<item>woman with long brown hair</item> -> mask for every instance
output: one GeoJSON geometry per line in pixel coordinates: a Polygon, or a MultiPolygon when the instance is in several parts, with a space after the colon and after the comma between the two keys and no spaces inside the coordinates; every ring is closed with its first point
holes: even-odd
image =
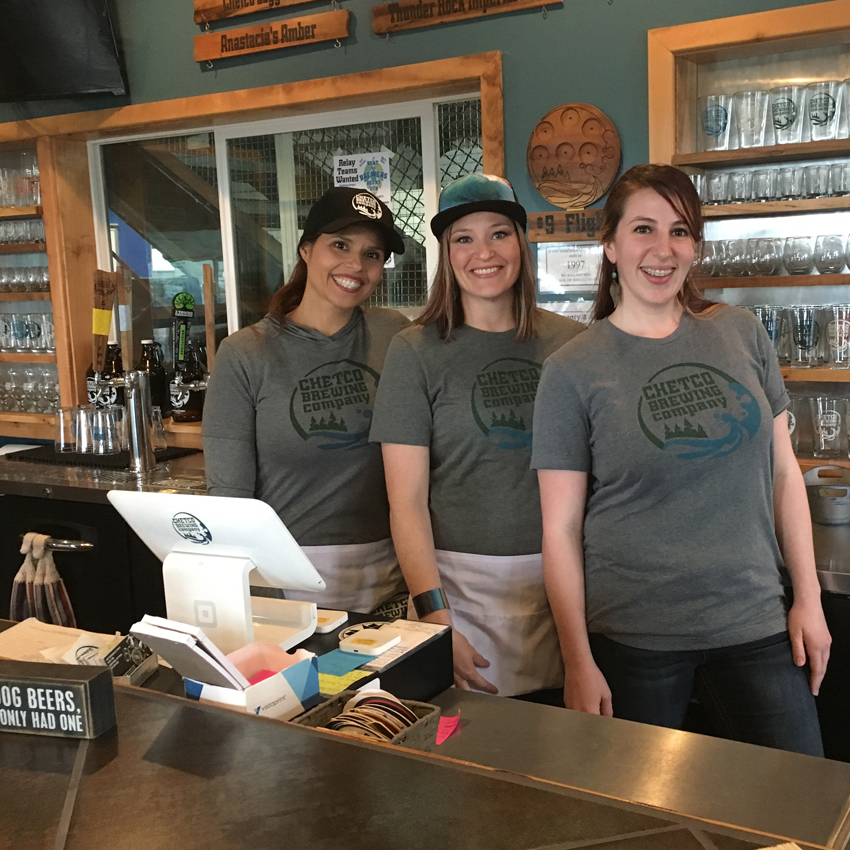
{"type": "Polygon", "coordinates": [[[541,534],[538,487],[529,463],[533,425],[533,404],[543,359],[584,328],[579,323],[538,309],[535,304],[535,278],[525,230],[526,215],[506,180],[474,173],[456,181],[441,192],[440,211],[430,224],[440,243],[439,263],[427,306],[414,326],[401,332],[391,343],[378,395],[370,440],[382,443],[390,504],[393,539],[419,620],[452,625],[456,686],[517,696],[560,686],[563,677],[551,613],[544,593],[540,555],[541,534]]]}
{"type": "Polygon", "coordinates": [[[533,465],[539,472],[543,521],[544,573],[566,668],[565,703],[570,708],[680,729],[694,692],[718,736],[816,755],[823,755],[814,700],[826,668],[830,639],[822,612],[806,494],[788,434],[785,411],[789,402],[772,344],[759,320],[745,310],[705,300],[689,277],[702,235],[700,201],[688,177],[671,166],[643,165],[628,170],[609,193],[600,234],[604,250],[592,327],[546,361],[537,398],[533,465]],[[793,583],[794,602],[786,614],[780,568],[785,565],[793,583]]]}
{"type": "Polygon", "coordinates": [[[211,495],[253,497],[270,503],[326,581],[327,589],[321,595],[287,591],[287,598],[315,600],[322,607],[369,613],[405,590],[390,536],[387,500],[380,449],[367,443],[375,395],[389,341],[409,321],[397,311],[363,307],[378,285],[389,253],[403,254],[404,245],[388,207],[366,190],[333,188],[311,207],[298,248],[300,257],[289,281],[272,296],[268,314],[259,322],[228,337],[220,346],[205,403],[203,430],[208,491],[211,495]]]}

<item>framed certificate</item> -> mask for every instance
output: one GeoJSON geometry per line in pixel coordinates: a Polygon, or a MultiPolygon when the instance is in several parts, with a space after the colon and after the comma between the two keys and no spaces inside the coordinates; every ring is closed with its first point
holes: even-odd
{"type": "Polygon", "coordinates": [[[555,296],[578,291],[584,292],[595,291],[597,274],[602,255],[602,245],[598,242],[582,241],[580,242],[554,242],[538,243],[538,291],[540,295],[555,296]]]}

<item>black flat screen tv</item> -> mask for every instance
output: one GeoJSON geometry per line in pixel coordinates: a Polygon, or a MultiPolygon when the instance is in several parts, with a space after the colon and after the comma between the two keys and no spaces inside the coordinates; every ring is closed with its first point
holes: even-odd
{"type": "Polygon", "coordinates": [[[0,52],[0,102],[16,102],[44,99],[56,99],[106,93],[121,95],[128,93],[114,34],[107,0],[0,0],[0,33],[3,37],[0,52]]]}

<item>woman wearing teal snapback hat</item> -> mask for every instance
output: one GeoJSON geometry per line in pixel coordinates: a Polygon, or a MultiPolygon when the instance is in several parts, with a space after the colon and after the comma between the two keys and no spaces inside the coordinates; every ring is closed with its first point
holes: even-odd
{"type": "Polygon", "coordinates": [[[543,585],[541,558],[541,522],[538,485],[529,467],[534,400],[543,360],[583,329],[579,323],[538,309],[531,253],[525,234],[526,214],[506,179],[476,173],[455,181],[444,190],[431,229],[440,241],[439,264],[426,308],[415,325],[402,331],[391,343],[378,392],[370,440],[382,443],[389,499],[393,540],[419,619],[452,626],[456,686],[510,696],[561,687],[563,679],[557,636],[543,585]]]}

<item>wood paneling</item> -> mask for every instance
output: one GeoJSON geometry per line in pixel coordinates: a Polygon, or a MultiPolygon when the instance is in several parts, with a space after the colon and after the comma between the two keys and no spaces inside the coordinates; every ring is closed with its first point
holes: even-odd
{"type": "Polygon", "coordinates": [[[801,369],[788,366],[782,366],[781,371],[783,379],[787,382],[842,382],[840,383],[850,382],[850,370],[835,370],[822,367],[818,367],[807,369],[801,369]]]}
{"type": "Polygon", "coordinates": [[[0,411],[0,436],[36,439],[52,439],[54,435],[54,416],[47,414],[20,413],[0,411]]]}
{"type": "Polygon", "coordinates": [[[724,218],[746,216],[763,216],[807,212],[815,212],[850,209],[850,195],[840,197],[812,198],[746,203],[736,203],[709,205],[702,208],[703,218],[724,218]]]}
{"type": "Polygon", "coordinates": [[[27,363],[49,363],[56,362],[57,358],[55,354],[49,353],[11,352],[0,352],[0,362],[27,363]]]}
{"type": "Polygon", "coordinates": [[[32,218],[42,216],[42,206],[28,206],[26,207],[0,207],[0,219],[11,218],[32,218]]]}
{"type": "Polygon", "coordinates": [[[819,286],[844,285],[850,284],[850,274],[815,274],[809,275],[754,276],[694,278],[694,285],[701,289],[743,288],[819,286]]]}
{"type": "Polygon", "coordinates": [[[0,302],[49,301],[51,297],[49,292],[4,292],[0,294],[0,302]]]}
{"type": "Polygon", "coordinates": [[[92,360],[92,328],[93,280],[96,264],[93,212],[86,145],[84,141],[65,138],[40,138],[37,149],[41,180],[48,262],[50,273],[61,399],[63,406],[75,405],[83,401],[85,374],[92,360]]]}
{"type": "Polygon", "coordinates": [[[503,136],[492,133],[502,125],[501,53],[494,51],[486,53],[299,82],[93,111],[54,116],[0,124],[0,143],[16,142],[41,136],[79,135],[88,138],[103,138],[126,133],[184,130],[219,123],[317,112],[373,103],[394,102],[451,93],[482,91],[482,122],[486,115],[485,140],[485,169],[502,174],[487,165],[488,157],[503,161],[503,136]],[[498,143],[499,151],[491,150],[498,143]]]}

